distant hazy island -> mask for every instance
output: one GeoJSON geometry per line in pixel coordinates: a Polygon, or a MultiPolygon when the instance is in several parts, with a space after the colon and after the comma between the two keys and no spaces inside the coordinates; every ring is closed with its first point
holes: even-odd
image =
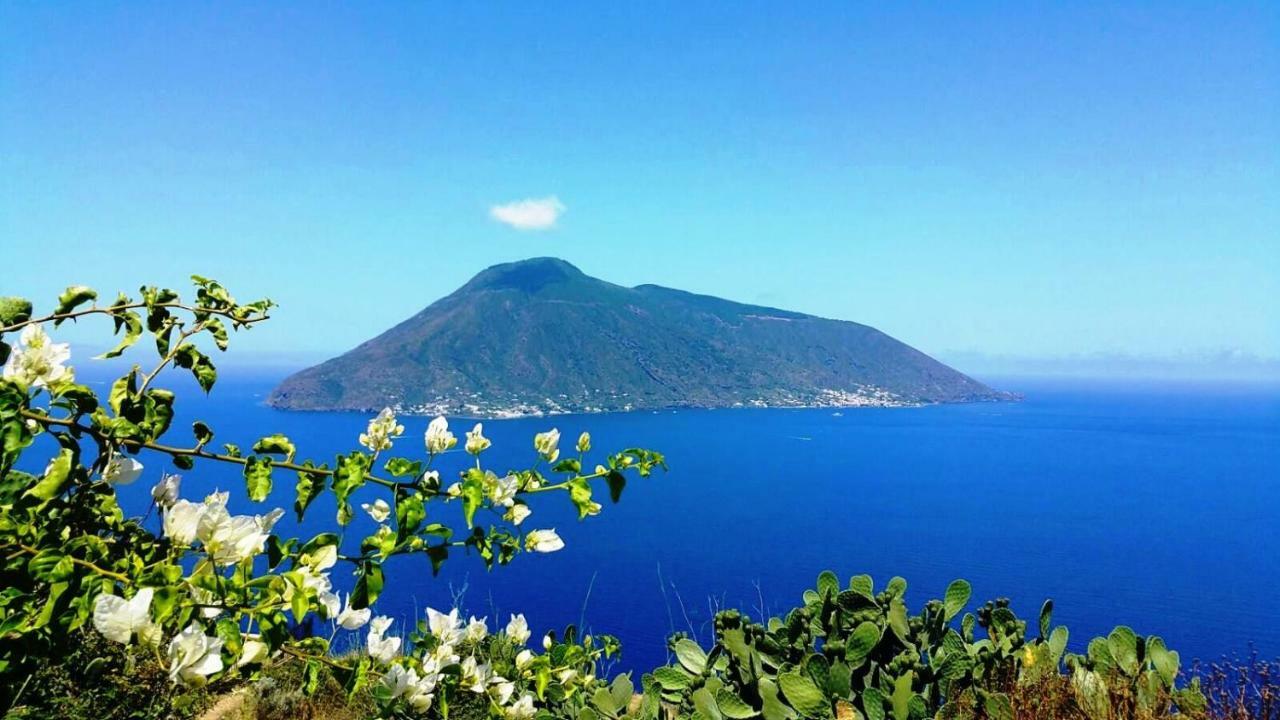
{"type": "Polygon", "coordinates": [[[273,407],[297,410],[374,410],[388,406],[405,413],[491,417],[682,408],[779,407],[886,407],[1015,399],[1011,394],[996,391],[871,327],[649,285],[627,288],[589,277],[563,259],[540,258],[490,267],[453,293],[391,329],[340,356],[290,376],[275,389],[268,401],[273,407]]]}

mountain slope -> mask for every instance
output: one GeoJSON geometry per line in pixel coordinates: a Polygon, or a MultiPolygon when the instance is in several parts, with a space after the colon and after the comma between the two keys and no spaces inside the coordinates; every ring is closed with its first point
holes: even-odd
{"type": "Polygon", "coordinates": [[[402,411],[493,416],[525,413],[681,407],[889,405],[996,400],[1009,398],[871,327],[647,285],[627,288],[591,278],[561,259],[540,258],[490,267],[455,292],[349,352],[287,378],[272,394],[268,403],[279,408],[309,410],[398,408],[402,411]]]}

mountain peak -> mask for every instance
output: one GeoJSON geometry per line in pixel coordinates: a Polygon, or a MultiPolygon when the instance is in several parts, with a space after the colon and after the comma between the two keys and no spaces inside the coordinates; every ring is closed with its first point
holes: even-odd
{"type": "Polygon", "coordinates": [[[472,278],[462,289],[468,291],[491,290],[514,290],[530,293],[536,292],[547,286],[587,278],[585,274],[575,266],[564,260],[552,257],[538,257],[495,265],[482,271],[472,278]]]}
{"type": "Polygon", "coordinates": [[[891,406],[1009,398],[870,327],[652,286],[627,288],[588,276],[564,260],[544,257],[497,265],[480,272],[466,286],[349,352],[287,378],[268,400],[275,408],[365,410],[393,407],[400,412],[505,417],[522,414],[693,407],[891,406]]]}

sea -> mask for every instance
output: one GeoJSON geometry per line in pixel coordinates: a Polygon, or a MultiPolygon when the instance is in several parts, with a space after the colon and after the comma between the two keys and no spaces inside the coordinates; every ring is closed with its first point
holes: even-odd
{"type": "MultiPolygon", "coordinates": [[[[591,432],[594,456],[635,445],[664,452],[670,471],[630,480],[616,505],[601,487],[602,513],[580,522],[566,495],[536,495],[526,527],[556,528],[566,547],[555,554],[521,554],[509,565],[487,571],[479,557],[456,551],[436,577],[425,557],[399,557],[389,562],[377,612],[411,625],[429,608],[454,606],[498,626],[519,611],[536,634],[568,625],[619,637],[624,651],[607,672],[643,672],[668,661],[666,637],[680,631],[709,643],[714,613],[732,607],[758,619],[787,612],[826,568],[845,578],[867,572],[880,587],[895,575],[907,579],[909,608],[939,597],[953,578],[970,580],[976,603],[1004,596],[1031,626],[1045,598],[1054,600],[1054,623],[1068,625],[1073,651],[1120,623],[1164,639],[1185,661],[1247,655],[1280,656],[1280,625],[1275,620],[1280,594],[1280,383],[982,378],[996,387],[1024,394],[1023,401],[898,408],[692,410],[560,416],[482,422],[494,446],[484,454],[485,465],[501,472],[533,463],[532,434],[557,427],[567,449],[582,430],[591,432]]],[[[300,458],[324,460],[355,448],[367,414],[276,411],[263,402],[283,371],[234,369],[206,396],[180,383],[179,419],[166,440],[184,445],[192,418],[206,421],[222,441],[248,448],[261,434],[284,433],[298,445],[300,458]]],[[[293,519],[294,475],[278,472],[269,501],[249,504],[237,468],[205,462],[183,474],[182,495],[194,499],[218,489],[233,489],[233,512],[289,511],[278,532],[305,536],[333,529],[335,508],[329,495],[315,502],[301,525],[293,519]]],[[[144,478],[120,491],[127,512],[148,515],[150,487],[168,465],[163,457],[143,454],[144,478]]],[[[396,453],[419,454],[428,417],[406,417],[396,453]]],[[[345,532],[346,548],[353,550],[377,525],[361,513],[345,532]]],[[[459,505],[430,506],[428,520],[462,525],[459,505]]],[[[446,481],[470,461],[460,450],[437,462],[446,481]]],[[[475,421],[453,418],[450,427],[460,437],[475,421]]],[[[345,590],[353,580],[341,565],[333,578],[345,590]]],[[[380,497],[370,485],[356,496],[356,504],[380,497]]],[[[355,635],[339,639],[339,649],[362,641],[355,635]]]]}

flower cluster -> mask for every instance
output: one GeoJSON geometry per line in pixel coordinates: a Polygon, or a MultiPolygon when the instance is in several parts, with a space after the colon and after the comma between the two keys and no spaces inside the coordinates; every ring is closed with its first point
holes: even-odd
{"type": "Polygon", "coordinates": [[[526,647],[531,635],[524,614],[513,614],[501,632],[491,634],[485,618],[469,617],[465,623],[457,607],[446,613],[428,607],[422,634],[414,637],[413,653],[399,656],[400,639],[386,637],[392,619],[380,616],[371,624],[366,646],[371,656],[388,665],[374,694],[386,708],[423,716],[439,693],[467,693],[484,697],[495,713],[509,720],[531,720],[536,714],[539,676],[542,682],[553,681],[561,686],[560,695],[571,695],[578,688],[587,688],[595,683],[594,662],[598,655],[575,647],[579,652],[559,652],[566,660],[557,666],[548,654],[538,655],[526,647]]]}
{"type": "Polygon", "coordinates": [[[582,463],[591,439],[582,432],[576,458],[561,458],[559,429],[537,434],[530,466],[499,474],[482,466],[481,455],[493,445],[478,422],[459,443],[444,416],[431,420],[424,435],[425,457],[388,457],[406,429],[389,407],[367,421],[351,450],[322,459],[299,458],[293,441],[281,434],[264,435],[245,450],[233,443],[213,443],[214,430],[201,421],[191,424],[192,445],[166,440],[175,416],[176,393],[159,386],[159,373],[173,367],[188,371],[206,393],[218,378],[212,361],[195,342],[200,337],[225,350],[230,335],[266,319],[270,301],[240,303],[213,280],[195,277],[196,300],[187,303],[171,290],[145,286],[137,300],[122,294],[109,305],[98,305],[96,291],[80,286],[68,288],[51,314],[33,318],[31,302],[0,297],[0,474],[0,508],[0,573],[7,579],[3,607],[7,642],[0,647],[0,695],[7,695],[42,658],[61,651],[74,629],[85,625],[159,663],[176,685],[197,686],[226,677],[253,677],[267,663],[302,661],[311,669],[325,663],[353,690],[371,684],[395,717],[436,712],[455,692],[481,696],[508,720],[528,720],[555,700],[586,693],[601,651],[592,642],[549,644],[542,655],[526,647],[531,635],[524,616],[514,615],[503,630],[491,634],[485,619],[429,610],[418,631],[394,633],[391,618],[374,609],[385,584],[384,563],[395,555],[424,555],[434,570],[460,550],[479,556],[488,567],[509,563],[519,554],[557,552],[565,543],[553,528],[529,529],[533,493],[564,493],[584,517],[600,511],[591,485],[607,483],[615,502],[628,474],[663,466],[660,454],[626,449],[584,473],[582,463]],[[287,472],[297,495],[292,507],[300,521],[318,497],[332,492],[339,526],[350,525],[359,507],[378,527],[361,539],[340,528],[305,539],[278,535],[283,509],[237,515],[230,510],[242,500],[226,490],[185,498],[196,464],[234,463],[243,472],[246,502],[278,496],[278,478],[287,472]],[[108,316],[121,339],[104,357],[118,357],[150,332],[160,363],[137,363],[102,395],[75,380],[69,345],[52,341],[44,326],[92,315],[108,316]],[[183,475],[160,471],[149,493],[154,508],[142,518],[128,518],[115,494],[144,477],[156,456],[170,461],[183,475]],[[330,655],[336,634],[366,629],[363,655],[357,658],[330,655]],[[35,447],[56,447],[39,476],[17,470],[21,453],[35,447]],[[461,443],[472,459],[445,483],[447,454],[461,443]],[[334,634],[299,638],[293,630],[317,618],[330,624],[334,634]],[[33,445],[39,434],[51,434],[57,442],[33,445]],[[479,523],[479,512],[493,513],[497,522],[479,523]],[[459,510],[451,524],[442,510],[459,510]]]}
{"type": "Polygon", "coordinates": [[[391,408],[384,408],[376,417],[369,421],[366,431],[359,435],[358,439],[360,444],[375,453],[392,448],[392,439],[402,435],[404,431],[403,425],[399,424],[391,408]]]}
{"type": "Polygon", "coordinates": [[[224,566],[234,565],[261,553],[274,525],[285,512],[278,508],[265,515],[231,515],[226,508],[229,492],[214,492],[198,504],[181,498],[164,510],[163,527],[164,535],[177,545],[186,547],[198,542],[214,563],[224,566]]]}
{"type": "Polygon", "coordinates": [[[40,324],[29,324],[19,334],[18,344],[14,346],[2,372],[3,379],[14,382],[23,387],[38,388],[50,388],[62,383],[72,382],[74,377],[73,370],[64,364],[70,359],[69,343],[53,343],[40,324]]]}

